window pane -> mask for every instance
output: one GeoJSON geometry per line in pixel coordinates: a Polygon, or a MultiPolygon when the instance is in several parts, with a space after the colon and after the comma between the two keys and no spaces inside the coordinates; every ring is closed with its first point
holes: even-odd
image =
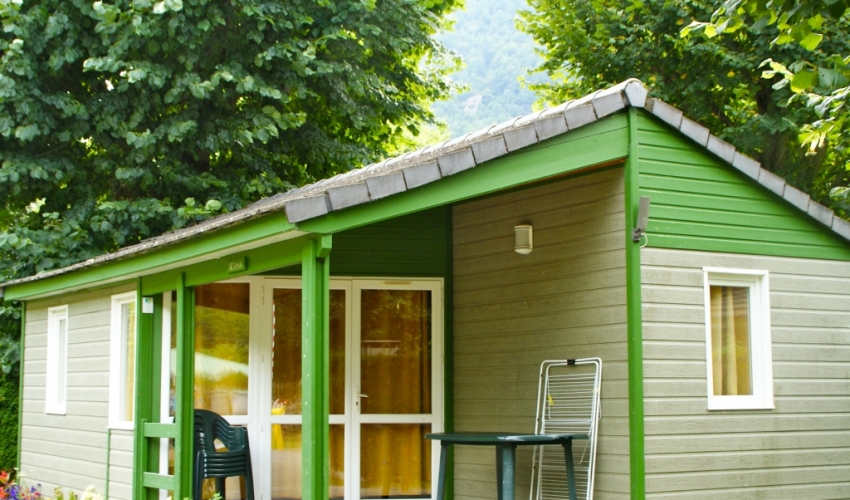
{"type": "Polygon", "coordinates": [[[712,366],[714,395],[752,395],[750,345],[749,287],[721,286],[711,285],[710,289],[712,366]]]}
{"type": "Polygon", "coordinates": [[[122,304],[122,336],[124,340],[124,366],[122,394],[122,403],[121,414],[118,418],[123,421],[132,421],[134,416],[133,410],[134,406],[134,385],[136,340],[135,303],[130,303],[122,304]]]}
{"type": "Polygon", "coordinates": [[[431,498],[431,442],[424,440],[424,435],[430,432],[431,426],[419,424],[363,424],[361,428],[361,498],[386,498],[390,497],[431,498]]]}
{"type": "MultiPolygon", "coordinates": [[[[302,343],[301,320],[301,289],[273,289],[272,390],[273,414],[301,414],[302,343]]],[[[330,316],[329,334],[330,352],[329,383],[330,387],[329,402],[331,414],[344,414],[345,378],[345,290],[330,290],[330,316]]]]}
{"type": "Polygon", "coordinates": [[[219,283],[196,287],[195,302],[195,407],[210,410],[222,415],[247,415],[248,386],[249,318],[250,286],[246,283],[219,283]]]}
{"type": "Polygon", "coordinates": [[[361,392],[367,396],[362,399],[362,412],[373,414],[424,414],[431,413],[431,292],[416,290],[362,290],[361,325],[361,392]]]}
{"type": "Polygon", "coordinates": [[[56,402],[61,405],[66,404],[67,369],[68,346],[67,333],[67,318],[60,318],[58,321],[58,346],[57,375],[57,395],[56,402]]]}
{"type": "MultiPolygon", "coordinates": [[[[302,482],[302,427],[298,425],[285,425],[273,424],[271,437],[272,459],[271,469],[272,485],[272,500],[297,499],[302,498],[301,492],[302,482]]],[[[330,464],[329,495],[331,499],[342,499],[344,495],[344,443],[345,431],[343,425],[331,425],[329,429],[329,446],[330,464]]]]}

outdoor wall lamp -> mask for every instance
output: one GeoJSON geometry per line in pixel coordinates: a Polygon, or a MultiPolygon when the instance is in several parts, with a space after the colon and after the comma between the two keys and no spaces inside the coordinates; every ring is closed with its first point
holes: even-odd
{"type": "Polygon", "coordinates": [[[639,242],[642,236],[645,234],[648,222],[650,203],[650,197],[642,196],[639,200],[639,205],[637,219],[635,227],[633,231],[633,242],[639,242]]]}
{"type": "Polygon", "coordinates": [[[514,227],[515,235],[515,247],[514,249],[516,253],[524,255],[531,253],[533,246],[533,226],[526,224],[522,224],[514,227]]]}

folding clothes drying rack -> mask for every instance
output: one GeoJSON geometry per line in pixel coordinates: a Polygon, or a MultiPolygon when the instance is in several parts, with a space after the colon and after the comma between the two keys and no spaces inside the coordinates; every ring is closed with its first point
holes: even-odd
{"type": "MultiPolygon", "coordinates": [[[[600,417],[600,397],[602,362],[599,357],[569,360],[548,360],[541,364],[539,382],[535,434],[551,434],[564,433],[587,434],[590,439],[574,441],[573,445],[577,498],[592,500],[593,494],[598,424],[600,417]]],[[[567,481],[563,472],[565,467],[564,454],[560,446],[541,446],[534,449],[530,500],[551,500],[569,498],[567,481]]]]}

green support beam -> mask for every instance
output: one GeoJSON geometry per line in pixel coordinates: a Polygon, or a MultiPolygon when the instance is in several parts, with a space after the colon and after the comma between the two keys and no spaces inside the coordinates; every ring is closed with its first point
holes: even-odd
{"type": "Polygon", "coordinates": [[[158,470],[159,460],[159,440],[152,440],[144,436],[145,426],[150,422],[158,422],[160,410],[160,384],[156,382],[160,379],[161,370],[162,314],[162,296],[152,297],[154,302],[154,313],[143,313],[141,287],[140,281],[137,288],[136,309],[137,327],[134,432],[134,465],[133,498],[137,499],[158,500],[158,491],[145,488],[144,473],[158,470]]]}
{"type": "Polygon", "coordinates": [[[326,500],[329,495],[329,255],[331,248],[331,235],[325,235],[310,241],[303,247],[302,262],[302,463],[302,500],[326,500]]]}
{"type": "Polygon", "coordinates": [[[642,338],[642,315],[640,243],[632,242],[632,233],[636,223],[640,193],[639,187],[637,109],[629,108],[629,127],[630,152],[625,165],[626,269],[627,314],[628,330],[628,366],[629,414],[630,468],[630,499],[635,500],[643,500],[645,496],[644,411],[642,338]]]}
{"type": "Polygon", "coordinates": [[[194,289],[186,286],[185,277],[181,277],[177,288],[176,319],[176,357],[177,361],[176,372],[176,387],[175,422],[178,427],[175,442],[175,483],[174,498],[183,499],[192,495],[194,402],[194,310],[195,306],[194,289]]]}

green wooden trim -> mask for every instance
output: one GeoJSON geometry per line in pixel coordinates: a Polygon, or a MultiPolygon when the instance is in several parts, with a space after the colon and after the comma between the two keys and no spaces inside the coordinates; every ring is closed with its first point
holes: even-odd
{"type": "Polygon", "coordinates": [[[195,350],[194,321],[195,299],[194,289],[185,285],[185,277],[181,277],[177,287],[177,298],[176,311],[177,315],[176,328],[177,341],[176,352],[176,370],[177,376],[176,387],[175,422],[178,427],[178,436],[175,440],[175,467],[174,498],[184,498],[192,496],[194,401],[194,354],[195,350]]]}
{"type": "Polygon", "coordinates": [[[281,211],[192,238],[161,249],[113,261],[53,277],[8,287],[5,292],[7,300],[19,300],[56,292],[68,288],[84,287],[97,284],[103,281],[147,273],[162,267],[177,264],[183,261],[274,236],[291,230],[295,227],[286,220],[285,213],[281,211]]]}
{"type": "Polygon", "coordinates": [[[142,277],[142,291],[147,295],[163,292],[174,289],[174,283],[179,280],[181,275],[185,276],[186,286],[196,286],[246,275],[252,275],[289,266],[300,264],[304,245],[308,242],[308,237],[301,237],[283,241],[216,259],[173,270],[142,277]],[[243,261],[247,264],[242,271],[229,273],[228,264],[234,260],[243,261]]]}
{"type": "Polygon", "coordinates": [[[159,384],[151,382],[159,379],[160,367],[156,361],[161,356],[157,348],[161,346],[161,297],[154,297],[154,314],[142,313],[141,279],[138,283],[136,294],[136,348],[134,434],[133,498],[153,500],[158,497],[157,492],[144,488],[144,473],[157,466],[159,442],[153,443],[143,435],[146,423],[158,421],[159,404],[158,406],[159,384]],[[157,319],[157,309],[159,314],[157,319]]]}
{"type": "Polygon", "coordinates": [[[179,434],[179,427],[175,424],[153,423],[149,422],[145,424],[143,432],[144,436],[148,438],[163,438],[176,439],[179,434]]]}
{"type": "MultiPolygon", "coordinates": [[[[454,365],[453,324],[454,311],[453,300],[453,211],[449,206],[445,213],[445,242],[445,249],[446,255],[444,277],[443,304],[444,318],[444,339],[443,343],[444,369],[443,389],[444,393],[444,426],[445,432],[454,432],[454,365]]],[[[446,500],[454,500],[454,447],[450,447],[447,459],[447,469],[445,495],[446,500]]]]}
{"type": "Polygon", "coordinates": [[[476,197],[613,161],[626,157],[629,151],[628,122],[626,114],[620,113],[542,143],[490,161],[485,166],[471,169],[433,183],[384,199],[356,206],[302,222],[297,225],[300,230],[316,233],[334,233],[338,231],[476,197]]]}
{"type": "Polygon", "coordinates": [[[644,402],[643,384],[641,271],[640,244],[632,241],[632,233],[636,222],[639,196],[639,170],[637,112],[636,108],[629,108],[630,153],[625,164],[626,272],[628,339],[629,436],[630,450],[630,499],[635,500],[645,499],[645,467],[644,402]]]}
{"type": "Polygon", "coordinates": [[[174,476],[168,476],[149,472],[145,472],[143,476],[143,483],[145,488],[157,490],[161,489],[166,490],[174,490],[176,482],[174,476]]]}
{"type": "Polygon", "coordinates": [[[651,196],[652,202],[648,232],[649,247],[758,255],[848,261],[850,257],[850,244],[834,232],[788,202],[646,112],[637,111],[638,156],[641,195],[651,196]]]}
{"type": "Polygon", "coordinates": [[[307,500],[326,500],[329,494],[329,256],[332,237],[324,235],[304,245],[302,264],[302,499],[307,500]]]}
{"type": "Polygon", "coordinates": [[[21,470],[21,461],[22,449],[21,451],[22,439],[23,405],[24,372],[26,321],[26,313],[27,303],[21,303],[21,323],[20,346],[19,375],[18,414],[17,437],[17,464],[18,470],[21,470]]]}

